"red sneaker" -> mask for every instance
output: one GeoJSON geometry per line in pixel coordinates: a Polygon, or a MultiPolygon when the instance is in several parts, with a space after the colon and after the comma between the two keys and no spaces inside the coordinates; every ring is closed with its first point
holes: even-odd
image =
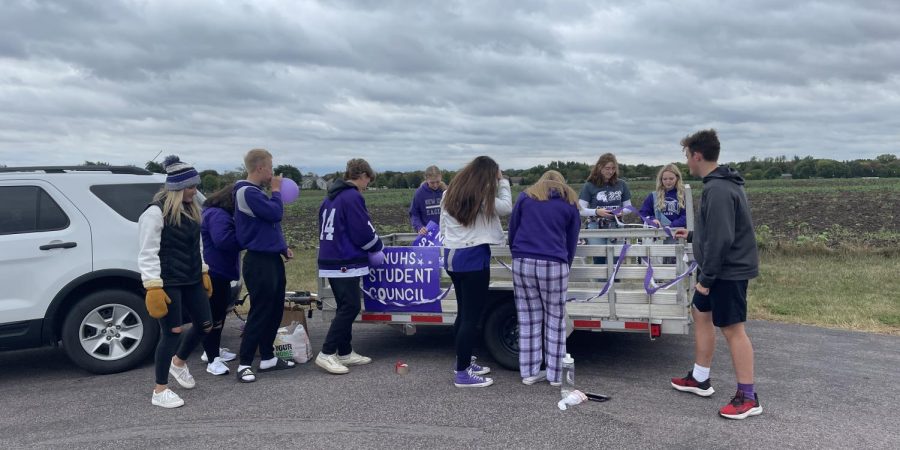
{"type": "Polygon", "coordinates": [[[743,391],[738,390],[735,395],[729,403],[719,410],[720,415],[726,418],[733,419],[744,419],[750,416],[760,415],[763,411],[758,399],[758,394],[754,393],[754,399],[749,399],[745,397],[743,391]]]}
{"type": "Polygon", "coordinates": [[[694,379],[692,375],[692,371],[689,371],[686,377],[682,378],[671,378],[671,386],[677,390],[684,392],[689,392],[704,397],[709,397],[715,392],[711,385],[709,378],[703,382],[699,382],[694,379]]]}

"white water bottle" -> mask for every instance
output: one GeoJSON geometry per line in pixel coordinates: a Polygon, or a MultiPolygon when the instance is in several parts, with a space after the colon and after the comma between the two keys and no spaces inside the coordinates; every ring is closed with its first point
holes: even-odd
{"type": "Polygon", "coordinates": [[[570,392],[575,390],[574,371],[575,369],[574,364],[574,360],[568,352],[562,360],[561,373],[561,391],[560,389],[561,398],[565,399],[569,394],[570,392]]]}

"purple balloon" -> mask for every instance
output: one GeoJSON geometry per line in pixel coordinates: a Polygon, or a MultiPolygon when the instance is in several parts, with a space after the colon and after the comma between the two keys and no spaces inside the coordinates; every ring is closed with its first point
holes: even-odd
{"type": "Polygon", "coordinates": [[[368,255],[369,265],[376,267],[380,266],[384,263],[385,257],[384,251],[379,251],[377,252],[369,253],[368,255]]]}
{"type": "Polygon", "coordinates": [[[291,203],[299,197],[300,189],[294,180],[287,178],[283,178],[281,186],[281,198],[283,203],[291,203]]]}

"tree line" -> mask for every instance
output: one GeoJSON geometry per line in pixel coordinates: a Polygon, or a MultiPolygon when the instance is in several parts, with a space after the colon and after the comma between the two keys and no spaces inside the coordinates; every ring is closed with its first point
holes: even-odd
{"type": "MultiPolygon", "coordinates": [[[[774,179],[786,177],[798,179],[821,178],[900,177],[900,161],[894,154],[882,154],[873,159],[860,159],[848,161],[838,161],[830,159],[819,159],[809,156],[802,158],[796,156],[790,159],[784,156],[761,158],[753,157],[748,161],[727,164],[737,169],[746,179],[774,179]]],[[[504,172],[510,176],[522,176],[522,184],[533,184],[547,170],[553,169],[563,174],[570,183],[580,183],[587,179],[593,165],[584,163],[555,161],[546,166],[542,165],[522,170],[509,170],[504,172]]],[[[654,179],[663,165],[629,164],[620,164],[620,175],[627,179],[654,179]]],[[[675,162],[686,179],[692,179],[685,163],[675,162]]]]}
{"type": "MultiPolygon", "coordinates": [[[[900,177],[900,160],[894,154],[884,154],[872,159],[860,159],[849,161],[838,161],[830,159],[819,159],[808,156],[803,158],[797,157],[790,159],[784,156],[761,158],[752,157],[749,161],[728,164],[738,170],[747,179],[774,179],[786,177],[797,179],[819,178],[900,177]]],[[[586,180],[590,174],[593,164],[569,161],[553,161],[546,165],[539,165],[526,169],[504,169],[504,174],[523,185],[530,185],[536,182],[545,171],[553,169],[560,172],[570,184],[578,184],[586,180]]],[[[379,174],[375,183],[378,187],[395,188],[414,188],[419,186],[423,180],[422,171],[400,172],[386,171],[379,174]]],[[[654,179],[663,165],[631,164],[620,164],[620,173],[623,178],[633,180],[654,179]]],[[[686,165],[682,162],[676,162],[685,179],[692,180],[686,165]]],[[[443,180],[448,183],[456,172],[443,170],[443,180]]],[[[331,176],[341,176],[339,172],[331,176]]]]}
{"type": "MultiPolygon", "coordinates": [[[[807,157],[801,158],[796,156],[790,159],[784,156],[761,158],[753,157],[748,161],[729,163],[747,179],[774,179],[789,176],[795,179],[819,178],[900,177],[900,160],[894,154],[882,154],[873,159],[860,159],[845,161],[807,157]]],[[[506,169],[503,173],[523,185],[533,185],[546,170],[557,170],[572,184],[580,183],[588,178],[593,164],[569,161],[553,161],[546,165],[539,165],[526,169],[506,169]]],[[[384,188],[417,188],[424,180],[422,171],[389,171],[379,172],[373,187],[384,188]]],[[[205,192],[212,192],[245,177],[247,173],[241,167],[220,172],[211,169],[200,171],[201,189],[205,192]]],[[[622,178],[633,180],[654,179],[662,165],[631,164],[619,164],[622,178]]],[[[303,173],[295,165],[283,164],[274,168],[275,173],[291,178],[300,185],[307,179],[305,189],[318,189],[314,180],[320,177],[312,172],[303,173]]],[[[166,173],[160,162],[149,161],[144,165],[147,170],[157,173],[166,173]]],[[[328,182],[343,175],[341,171],[321,176],[328,182]]],[[[692,179],[684,163],[676,162],[685,178],[692,179]]],[[[456,171],[443,170],[443,180],[449,183],[456,171]]],[[[109,165],[104,162],[85,161],[85,165],[109,165]]]]}

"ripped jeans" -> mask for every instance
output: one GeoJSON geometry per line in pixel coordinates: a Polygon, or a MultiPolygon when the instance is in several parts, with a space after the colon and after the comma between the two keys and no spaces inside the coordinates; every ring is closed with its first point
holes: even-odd
{"type": "Polygon", "coordinates": [[[169,369],[173,354],[185,360],[200,341],[212,328],[212,322],[209,301],[201,282],[195,284],[179,286],[167,286],[163,288],[166,294],[171,300],[167,315],[158,320],[160,327],[160,339],[157,346],[155,356],[155,373],[156,383],[160,385],[168,384],[169,369]],[[183,317],[186,312],[193,324],[186,333],[177,332],[172,330],[181,327],[185,322],[183,317]]]}
{"type": "Polygon", "coordinates": [[[231,280],[211,275],[211,279],[213,288],[213,294],[209,301],[213,324],[213,328],[210,332],[203,340],[203,347],[210,362],[214,361],[215,358],[220,356],[221,337],[226,316],[232,306],[231,289],[231,280]]]}

